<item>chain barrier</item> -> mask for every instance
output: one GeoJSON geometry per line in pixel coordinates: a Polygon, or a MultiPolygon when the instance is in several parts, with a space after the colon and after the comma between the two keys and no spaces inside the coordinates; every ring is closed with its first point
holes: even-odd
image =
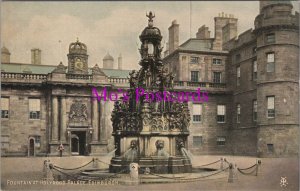
{"type": "Polygon", "coordinates": [[[221,159],[214,162],[207,164],[199,166],[197,166],[194,168],[207,166],[220,162],[221,160],[221,159]]]}
{"type": "Polygon", "coordinates": [[[93,162],[95,161],[93,160],[92,160],[86,164],[79,167],[73,168],[69,168],[71,169],[61,167],[54,165],[54,167],[55,167],[62,170],[76,170],[84,167],[88,165],[93,162]]]}
{"type": "Polygon", "coordinates": [[[203,178],[209,177],[220,173],[228,169],[230,167],[228,167],[224,169],[211,174],[199,177],[191,178],[186,178],[189,176],[181,177],[168,177],[161,175],[149,172],[150,171],[146,171],[142,169],[141,170],[148,173],[149,174],[162,178],[169,179],[177,180],[178,181],[183,180],[181,181],[192,180],[199,180],[203,178]]]}
{"type": "Polygon", "coordinates": [[[71,177],[74,179],[77,179],[77,176],[73,175],[71,175],[60,170],[56,168],[55,167],[54,165],[53,168],[51,169],[53,169],[64,175],[71,177]]]}
{"type": "Polygon", "coordinates": [[[258,164],[256,164],[248,168],[245,168],[248,170],[252,168],[254,168],[252,171],[248,172],[242,172],[246,169],[242,169],[238,168],[237,169],[241,174],[246,175],[251,175],[255,172],[257,172],[258,168],[258,164]]]}
{"type": "Polygon", "coordinates": [[[102,176],[100,179],[100,180],[104,180],[112,178],[119,174],[123,173],[124,172],[128,171],[128,169],[126,168],[118,172],[113,174],[114,175],[110,175],[108,176],[103,178],[102,176]]]}
{"type": "Polygon", "coordinates": [[[110,164],[100,160],[97,158],[95,160],[104,164],[109,165],[110,165],[110,164]]]}

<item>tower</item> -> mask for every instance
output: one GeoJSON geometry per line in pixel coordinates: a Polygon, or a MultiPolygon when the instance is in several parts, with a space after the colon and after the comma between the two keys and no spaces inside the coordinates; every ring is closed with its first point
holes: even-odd
{"type": "Polygon", "coordinates": [[[255,21],[255,28],[254,32],[257,38],[257,92],[258,118],[257,122],[258,128],[257,142],[258,150],[258,154],[262,156],[268,155],[277,156],[292,155],[298,153],[298,137],[299,113],[298,109],[299,105],[298,101],[299,93],[299,17],[298,13],[292,15],[292,4],[288,1],[260,1],[260,12],[255,21]]]}
{"type": "Polygon", "coordinates": [[[1,50],[1,63],[10,63],[10,57],[11,53],[9,51],[6,47],[2,47],[1,50]]]}
{"type": "Polygon", "coordinates": [[[79,42],[78,38],[77,41],[70,44],[69,47],[68,61],[68,73],[87,74],[88,74],[88,63],[87,46],[83,43],[79,42]]]}
{"type": "Polygon", "coordinates": [[[114,67],[114,59],[108,52],[107,54],[103,59],[103,68],[106,69],[113,69],[114,67]]]}

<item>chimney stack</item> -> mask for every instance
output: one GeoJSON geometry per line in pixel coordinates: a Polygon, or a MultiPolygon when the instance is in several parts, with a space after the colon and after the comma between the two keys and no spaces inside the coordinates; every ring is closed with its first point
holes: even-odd
{"type": "Polygon", "coordinates": [[[179,44],[179,25],[175,19],[173,22],[172,20],[172,25],[170,26],[168,30],[169,30],[169,54],[170,54],[178,48],[179,44]]]}
{"type": "Polygon", "coordinates": [[[122,70],[122,55],[120,54],[118,58],[118,69],[121,70],[122,70]]]}
{"type": "Polygon", "coordinates": [[[39,49],[31,49],[31,64],[37,65],[41,65],[41,50],[39,49]]]}
{"type": "Polygon", "coordinates": [[[210,37],[210,33],[209,28],[204,25],[202,25],[198,30],[198,32],[196,34],[196,38],[199,39],[209,39],[210,37]]]}

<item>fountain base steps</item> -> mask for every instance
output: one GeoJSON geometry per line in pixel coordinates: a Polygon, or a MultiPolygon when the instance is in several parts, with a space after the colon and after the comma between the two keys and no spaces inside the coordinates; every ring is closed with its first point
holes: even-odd
{"type": "Polygon", "coordinates": [[[122,157],[113,157],[109,168],[109,172],[112,173],[116,173],[126,170],[124,169],[128,169],[129,172],[129,164],[133,162],[138,163],[139,165],[139,173],[145,174],[144,173],[148,167],[151,173],[166,174],[187,173],[192,172],[192,167],[190,159],[189,159],[185,157],[177,156],[165,158],[161,157],[154,156],[150,156],[148,157],[141,157],[135,161],[128,161],[126,160],[122,157]]]}

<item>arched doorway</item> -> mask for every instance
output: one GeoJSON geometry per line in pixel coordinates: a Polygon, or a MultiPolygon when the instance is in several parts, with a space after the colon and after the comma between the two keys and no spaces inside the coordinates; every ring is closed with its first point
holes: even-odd
{"type": "Polygon", "coordinates": [[[85,155],[87,154],[86,141],[86,131],[73,131],[71,135],[71,151],[72,155],[85,155]]]}
{"type": "Polygon", "coordinates": [[[79,155],[79,138],[76,134],[72,134],[71,139],[71,149],[72,155],[79,155]]]}
{"type": "Polygon", "coordinates": [[[28,155],[31,156],[35,156],[35,142],[34,138],[30,138],[29,141],[29,148],[28,155]]]}

